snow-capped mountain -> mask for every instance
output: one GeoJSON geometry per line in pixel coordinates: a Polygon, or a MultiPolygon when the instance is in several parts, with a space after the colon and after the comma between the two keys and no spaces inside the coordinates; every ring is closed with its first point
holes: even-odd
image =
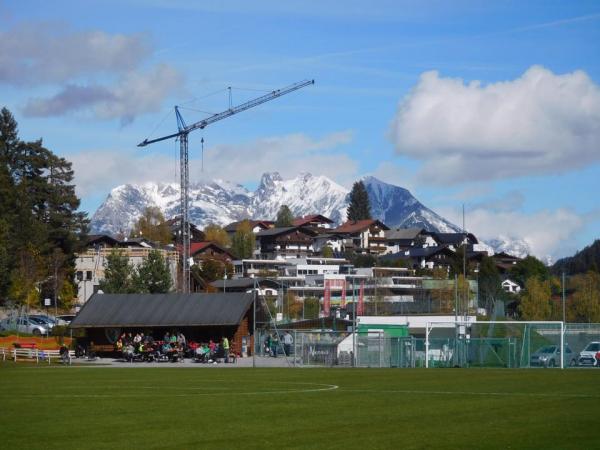
{"type": "Polygon", "coordinates": [[[371,176],[363,177],[363,182],[368,193],[373,217],[378,219],[390,227],[399,228],[423,228],[429,231],[446,232],[459,232],[461,229],[423,205],[406,189],[383,182],[371,176]]]}
{"type": "MultiPolygon", "coordinates": [[[[201,228],[211,223],[222,225],[247,218],[253,218],[269,220],[275,218],[281,205],[287,204],[296,216],[320,213],[339,223],[344,222],[348,190],[324,176],[314,176],[306,172],[291,180],[283,180],[278,172],[263,174],[259,185],[253,193],[242,186],[221,180],[190,184],[190,221],[201,228]]],[[[129,184],[119,186],[113,189],[105,201],[91,218],[91,232],[108,234],[127,233],[148,206],[158,207],[167,219],[176,216],[180,211],[179,196],[180,190],[178,184],[154,183],[146,183],[141,185],[129,184]]]]}
{"type": "MultiPolygon", "coordinates": [[[[211,223],[222,225],[247,218],[274,220],[281,205],[287,204],[294,215],[322,214],[340,224],[345,220],[349,190],[326,177],[302,173],[294,178],[285,180],[276,172],[263,174],[256,190],[250,191],[241,185],[221,180],[194,183],[190,185],[190,220],[201,229],[211,223]]],[[[128,233],[147,206],[158,207],[168,219],[179,214],[179,185],[174,183],[146,183],[140,185],[128,184],[115,187],[91,219],[91,233],[113,234],[128,233]]],[[[430,231],[447,232],[459,232],[461,229],[422,204],[406,189],[383,182],[371,176],[362,179],[370,199],[372,215],[392,228],[422,227],[430,231]]],[[[523,241],[501,237],[487,242],[494,251],[503,251],[520,257],[530,253],[529,246],[523,241]]]]}
{"type": "Polygon", "coordinates": [[[497,253],[503,252],[520,258],[524,258],[532,253],[530,245],[524,239],[513,238],[503,235],[496,238],[487,240],[487,244],[497,253]]]}

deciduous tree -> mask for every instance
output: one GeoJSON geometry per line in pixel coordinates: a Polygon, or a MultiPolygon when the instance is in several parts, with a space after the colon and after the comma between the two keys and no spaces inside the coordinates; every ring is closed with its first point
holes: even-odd
{"type": "Polygon", "coordinates": [[[172,239],[171,230],[159,208],[155,207],[147,207],[140,218],[136,222],[131,232],[132,237],[142,237],[154,242],[165,244],[171,243],[172,239]]]}
{"type": "Polygon", "coordinates": [[[551,314],[551,306],[550,302],[551,296],[551,287],[549,281],[542,281],[537,276],[532,276],[525,281],[525,288],[522,292],[519,307],[519,311],[523,320],[538,321],[548,320],[551,314]]]}
{"type": "Polygon", "coordinates": [[[247,220],[243,220],[238,226],[236,232],[233,236],[231,250],[239,259],[251,258],[253,254],[255,245],[255,236],[252,230],[251,223],[247,220]]]}
{"type": "Polygon", "coordinates": [[[212,242],[226,248],[230,247],[231,244],[230,239],[227,233],[221,226],[214,224],[208,224],[204,230],[205,238],[206,241],[212,242]]]}

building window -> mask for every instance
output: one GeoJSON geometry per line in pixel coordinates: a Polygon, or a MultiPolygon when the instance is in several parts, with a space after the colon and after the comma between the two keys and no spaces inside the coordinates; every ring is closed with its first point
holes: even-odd
{"type": "Polygon", "coordinates": [[[76,279],[79,281],[82,281],[83,279],[83,272],[81,271],[77,271],[76,275],[76,279]]]}
{"type": "Polygon", "coordinates": [[[86,280],[92,280],[92,271],[86,271],[86,280]]]}

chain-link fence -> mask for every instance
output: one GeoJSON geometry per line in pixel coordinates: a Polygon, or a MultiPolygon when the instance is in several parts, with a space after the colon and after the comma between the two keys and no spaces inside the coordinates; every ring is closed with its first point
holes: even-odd
{"type": "Polygon", "coordinates": [[[560,322],[511,322],[428,323],[425,332],[403,337],[394,337],[383,331],[371,330],[354,333],[350,331],[261,329],[257,331],[256,345],[257,366],[320,367],[344,366],[395,368],[441,367],[488,368],[505,368],[600,367],[595,355],[600,352],[600,324],[564,324],[560,322]]]}

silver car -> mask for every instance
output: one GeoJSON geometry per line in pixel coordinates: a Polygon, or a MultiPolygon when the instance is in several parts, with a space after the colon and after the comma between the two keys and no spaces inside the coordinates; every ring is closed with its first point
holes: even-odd
{"type": "MultiPolygon", "coordinates": [[[[549,345],[540,348],[531,355],[530,362],[530,366],[553,367],[560,366],[560,362],[561,354],[559,345],[549,345]]],[[[576,363],[576,357],[568,345],[565,345],[565,352],[564,363],[565,365],[574,366],[576,363]]]]}
{"type": "Polygon", "coordinates": [[[27,333],[35,335],[47,335],[49,332],[49,328],[42,322],[33,318],[24,317],[20,317],[15,319],[10,318],[2,320],[0,323],[0,329],[5,330],[12,331],[16,331],[20,333],[27,333]]]}

